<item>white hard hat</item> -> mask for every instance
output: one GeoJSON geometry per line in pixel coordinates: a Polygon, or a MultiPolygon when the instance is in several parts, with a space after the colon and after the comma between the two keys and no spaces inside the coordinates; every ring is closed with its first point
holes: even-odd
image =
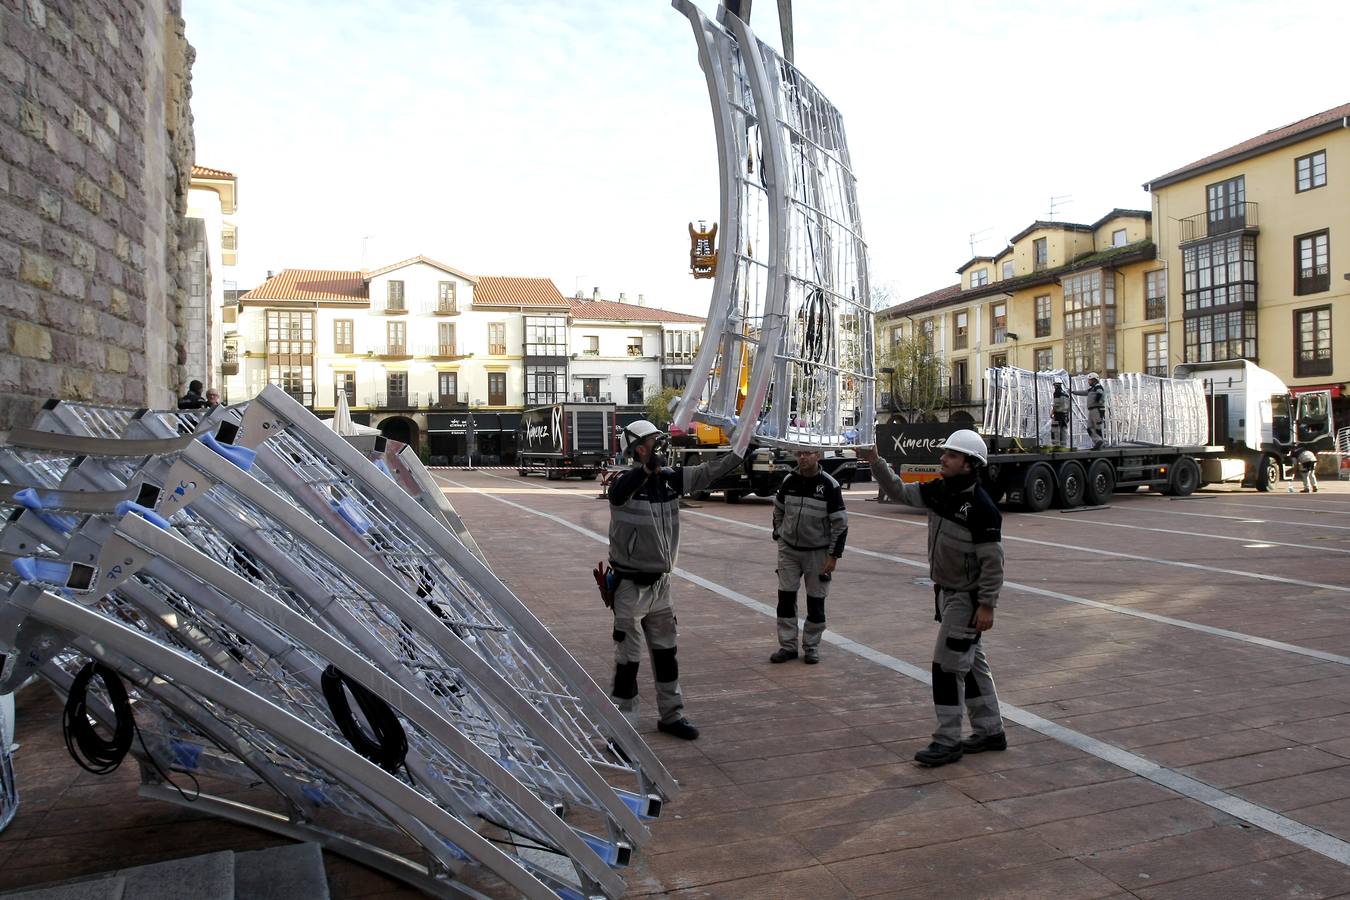
{"type": "Polygon", "coordinates": [[[1097,381],[1101,380],[1097,372],[1088,373],[1087,378],[1090,380],[1097,381]]]}
{"type": "Polygon", "coordinates": [[[624,453],[631,454],[635,446],[648,437],[662,434],[661,430],[649,421],[639,419],[624,427],[621,437],[622,449],[624,453]]]}
{"type": "Polygon", "coordinates": [[[983,438],[973,430],[963,429],[952,433],[944,443],[940,445],[940,449],[947,449],[959,452],[977,461],[981,465],[987,464],[987,447],[983,438]]]}

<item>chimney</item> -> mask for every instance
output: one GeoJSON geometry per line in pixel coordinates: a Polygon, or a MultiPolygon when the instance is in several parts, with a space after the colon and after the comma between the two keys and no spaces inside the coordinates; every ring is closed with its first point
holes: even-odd
{"type": "Polygon", "coordinates": [[[626,302],[626,292],[620,292],[618,298],[618,302],[622,303],[626,302]]]}
{"type": "Polygon", "coordinates": [[[641,307],[641,306],[645,306],[645,295],[640,293],[638,296],[637,304],[641,307]]]}
{"type": "Polygon", "coordinates": [[[600,290],[598,286],[594,286],[593,289],[593,300],[600,300],[600,290]]]}
{"type": "Polygon", "coordinates": [[[267,272],[266,277],[267,279],[271,279],[274,275],[274,274],[273,270],[268,269],[267,272]]]}
{"type": "Polygon", "coordinates": [[[575,293],[575,299],[580,300],[584,300],[584,293],[578,289],[575,293]]]}

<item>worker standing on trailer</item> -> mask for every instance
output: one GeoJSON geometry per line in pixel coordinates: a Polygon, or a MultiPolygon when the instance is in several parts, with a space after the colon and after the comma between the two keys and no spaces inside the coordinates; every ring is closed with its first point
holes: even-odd
{"type": "Polygon", "coordinates": [[[743,458],[731,452],[696,467],[667,467],[665,453],[665,435],[650,421],[638,420],[625,427],[621,435],[622,448],[633,464],[610,487],[609,563],[613,574],[613,638],[616,645],[612,700],[636,729],[639,706],[637,679],[644,635],[652,665],[659,715],[658,730],[689,741],[698,738],[700,732],[684,715],[684,705],[678,679],[676,619],[671,599],[670,576],[677,558],[679,539],[679,498],[685,494],[706,490],[739,465],[743,458]]]}
{"type": "Polygon", "coordinates": [[[1097,373],[1093,372],[1087,375],[1089,385],[1087,389],[1079,391],[1070,391],[1074,395],[1087,397],[1088,428],[1089,435],[1093,442],[1093,449],[1100,449],[1104,443],[1102,426],[1105,408],[1104,391],[1097,373]]]}
{"type": "Polygon", "coordinates": [[[1069,396],[1064,390],[1062,381],[1056,380],[1053,386],[1052,411],[1052,441],[1055,446],[1064,447],[1068,446],[1068,425],[1071,403],[1069,396]]]}
{"type": "Polygon", "coordinates": [[[775,495],[773,515],[773,538],[777,544],[778,601],[777,606],[777,630],[779,647],[770,657],[771,663],[783,663],[798,657],[797,594],[799,583],[805,581],[807,598],[807,617],[801,633],[801,647],[804,663],[819,663],[819,646],[826,627],[825,606],[837,560],[842,556],[848,529],[841,487],[835,479],[820,468],[820,451],[799,448],[796,452],[797,469],[786,476],[775,495]]]}
{"type": "Polygon", "coordinates": [[[1007,745],[994,682],[981,638],[994,624],[994,612],[1004,578],[1000,511],[979,482],[978,469],[987,464],[987,446],[974,430],[957,430],[942,444],[941,479],[921,484],[904,484],[872,447],[860,450],[859,457],[868,461],[881,489],[899,503],[925,510],[928,518],[928,548],[935,600],[935,618],[940,623],[932,661],[932,688],[937,724],[932,743],[915,754],[916,761],[927,766],[939,766],[960,760],[964,753],[1005,750],[1007,745]],[[973,735],[962,740],[963,706],[970,719],[973,735]]]}

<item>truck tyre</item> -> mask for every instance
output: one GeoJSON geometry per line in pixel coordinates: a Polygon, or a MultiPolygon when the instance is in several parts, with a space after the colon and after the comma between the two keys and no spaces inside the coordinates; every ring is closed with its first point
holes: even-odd
{"type": "Polygon", "coordinates": [[[724,493],[726,503],[731,504],[739,504],[744,496],[744,492],[740,490],[726,490],[724,493]]]}
{"type": "Polygon", "coordinates": [[[996,463],[979,469],[979,482],[995,504],[1002,502],[1006,493],[1002,480],[1001,467],[996,463]]]}
{"type": "Polygon", "coordinates": [[[1036,463],[1027,470],[1023,485],[1023,503],[1029,512],[1041,512],[1048,508],[1054,499],[1056,490],[1056,481],[1054,472],[1047,463],[1036,463]]]}
{"type": "Polygon", "coordinates": [[[1055,493],[1055,503],[1058,508],[1069,509],[1082,505],[1086,484],[1086,476],[1083,466],[1079,462],[1072,460],[1062,463],[1058,470],[1055,493]]]}
{"type": "Polygon", "coordinates": [[[547,480],[560,480],[563,478],[563,474],[560,470],[556,470],[552,468],[548,468],[546,471],[546,476],[547,480]]]}
{"type": "Polygon", "coordinates": [[[1175,460],[1170,471],[1169,483],[1167,491],[1170,495],[1185,497],[1193,493],[1200,485],[1200,471],[1198,465],[1193,458],[1182,456],[1175,460]]]}
{"type": "Polygon", "coordinates": [[[689,495],[691,500],[698,501],[705,501],[709,499],[710,495],[709,491],[695,491],[689,495]]]}
{"type": "Polygon", "coordinates": [[[1272,454],[1266,454],[1261,457],[1257,474],[1257,489],[1263,492],[1269,492],[1276,489],[1282,475],[1281,465],[1278,457],[1272,454]]]}
{"type": "Polygon", "coordinates": [[[1100,505],[1106,503],[1115,489],[1115,474],[1114,469],[1106,460],[1098,459],[1091,464],[1087,471],[1087,476],[1083,498],[1086,505],[1100,505]]]}
{"type": "Polygon", "coordinates": [[[526,477],[528,473],[527,469],[521,467],[518,471],[518,476],[522,477],[526,477]]]}

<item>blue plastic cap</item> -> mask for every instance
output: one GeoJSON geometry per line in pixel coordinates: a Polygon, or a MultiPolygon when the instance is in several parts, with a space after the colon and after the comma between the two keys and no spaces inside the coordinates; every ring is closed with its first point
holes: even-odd
{"type": "Polygon", "coordinates": [[[199,438],[205,445],[243,471],[248,471],[252,468],[257,454],[255,450],[238,446],[223,444],[210,431],[202,434],[199,438]]]}
{"type": "Polygon", "coordinates": [[[136,513],[153,525],[167,531],[171,527],[168,520],[151,509],[131,501],[121,501],[116,508],[116,513],[120,516],[124,516],[130,513],[136,513]]]}

